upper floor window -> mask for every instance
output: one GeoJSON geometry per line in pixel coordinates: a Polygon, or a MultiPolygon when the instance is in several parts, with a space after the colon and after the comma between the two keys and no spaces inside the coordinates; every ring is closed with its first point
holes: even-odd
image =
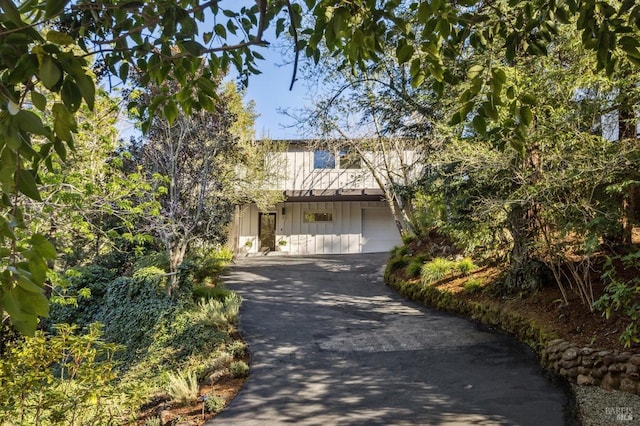
{"type": "Polygon", "coordinates": [[[335,159],[334,155],[330,152],[326,150],[315,150],[314,153],[314,169],[335,169],[335,159]]]}
{"type": "Polygon", "coordinates": [[[362,160],[360,156],[357,152],[343,150],[339,152],[339,169],[360,169],[362,160]]]}

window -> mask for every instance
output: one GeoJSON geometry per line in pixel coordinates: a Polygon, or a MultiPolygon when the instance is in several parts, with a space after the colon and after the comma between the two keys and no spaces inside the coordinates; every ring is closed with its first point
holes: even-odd
{"type": "Polygon", "coordinates": [[[304,223],[327,222],[333,222],[332,212],[313,212],[305,211],[303,217],[304,223]]]}
{"type": "Polygon", "coordinates": [[[335,159],[334,155],[330,152],[326,150],[315,150],[314,153],[314,169],[335,169],[335,159]]]}
{"type": "Polygon", "coordinates": [[[339,169],[361,169],[361,157],[356,152],[343,150],[339,152],[339,169]]]}

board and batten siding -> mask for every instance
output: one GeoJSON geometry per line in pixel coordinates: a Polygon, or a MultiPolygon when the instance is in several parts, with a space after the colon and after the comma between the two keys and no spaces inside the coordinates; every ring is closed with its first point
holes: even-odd
{"type": "MultiPolygon", "coordinates": [[[[296,190],[354,189],[362,189],[379,188],[379,184],[375,180],[373,176],[366,168],[358,169],[314,169],[313,151],[297,148],[290,148],[287,152],[279,153],[271,161],[275,164],[280,164],[284,169],[283,178],[269,189],[296,190]]],[[[367,154],[369,161],[382,167],[383,158],[372,153],[367,154]]],[[[407,151],[402,154],[405,162],[412,162],[417,154],[412,151],[407,151]]],[[[391,165],[399,168],[399,160],[391,159],[391,165]]]]}
{"type": "MultiPolygon", "coordinates": [[[[293,254],[333,254],[384,251],[390,250],[394,245],[400,244],[400,237],[386,202],[370,201],[337,201],[335,202],[304,202],[280,203],[275,207],[276,219],[276,249],[293,254]],[[304,215],[304,213],[331,213],[333,221],[329,222],[304,222],[304,215]],[[381,227],[387,231],[382,233],[371,232],[371,225],[381,227]],[[368,218],[375,218],[375,222],[363,223],[368,218]],[[277,244],[281,240],[287,241],[285,245],[277,244]]],[[[258,236],[258,222],[259,212],[255,205],[242,206],[238,222],[238,250],[254,254],[260,250],[258,236]],[[249,240],[253,241],[251,247],[246,247],[245,243],[249,240]]]]}

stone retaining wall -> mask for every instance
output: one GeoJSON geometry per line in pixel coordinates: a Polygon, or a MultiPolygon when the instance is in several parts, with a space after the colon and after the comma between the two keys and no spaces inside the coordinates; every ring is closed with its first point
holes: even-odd
{"type": "Polygon", "coordinates": [[[629,352],[609,351],[577,346],[562,339],[557,339],[549,342],[541,352],[541,364],[544,368],[562,376],[579,385],[589,385],[598,386],[610,390],[619,390],[640,395],[640,355],[629,352]]]}

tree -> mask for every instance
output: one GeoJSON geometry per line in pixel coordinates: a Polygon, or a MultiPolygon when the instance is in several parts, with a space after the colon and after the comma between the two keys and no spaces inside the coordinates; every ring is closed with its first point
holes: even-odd
{"type": "Polygon", "coordinates": [[[401,235],[416,235],[422,231],[415,221],[413,202],[416,185],[428,159],[428,153],[437,142],[433,130],[439,112],[435,110],[428,96],[411,87],[408,81],[408,68],[383,58],[375,65],[355,76],[347,70],[340,69],[329,53],[325,51],[317,67],[306,71],[312,77],[321,79],[319,86],[324,87],[324,93],[316,94],[314,106],[297,113],[298,126],[302,128],[313,127],[322,137],[321,144],[335,152],[341,152],[345,155],[354,154],[359,158],[363,169],[372,175],[379,188],[383,191],[401,235]]]}
{"type": "Polygon", "coordinates": [[[292,18],[291,25],[299,21],[300,7],[291,3],[259,1],[252,7],[223,8],[216,2],[183,1],[179,2],[135,2],[124,0],[99,2],[59,0],[26,2],[18,6],[13,1],[0,1],[0,81],[2,85],[0,119],[0,158],[2,162],[0,177],[0,314],[4,323],[6,311],[16,329],[32,335],[40,317],[48,315],[48,304],[43,290],[48,262],[56,256],[55,249],[44,234],[30,231],[22,206],[24,199],[42,200],[39,186],[42,165],[53,171],[53,159],[57,154],[64,162],[67,148],[73,149],[73,134],[78,131],[76,115],[83,101],[89,109],[94,109],[96,74],[126,82],[131,69],[140,70],[143,84],[159,84],[169,79],[181,84],[182,90],[179,94],[158,93],[153,102],[144,107],[151,117],[160,110],[171,123],[176,119],[179,107],[186,111],[215,108],[216,87],[213,82],[222,70],[234,65],[244,77],[256,72],[255,62],[260,56],[254,49],[267,43],[262,36],[267,25],[277,19],[277,32],[284,30],[284,15],[292,18]],[[198,25],[213,21],[211,29],[200,35],[198,25]],[[200,62],[204,55],[209,58],[203,69],[200,62]],[[195,87],[198,96],[191,97],[195,87]]]}
{"type": "MultiPolygon", "coordinates": [[[[347,63],[361,68],[378,57],[385,39],[397,40],[396,59],[401,63],[410,63],[412,84],[418,88],[428,74],[438,80],[438,93],[444,92],[444,82],[459,83],[461,74],[444,66],[444,58],[458,58],[468,45],[480,50],[492,40],[504,40],[510,62],[518,51],[533,55],[545,54],[558,22],[573,22],[582,35],[582,44],[595,52],[597,67],[613,77],[619,64],[627,61],[637,67],[640,61],[640,7],[632,0],[614,1],[574,0],[569,2],[516,0],[510,3],[475,0],[417,2],[358,0],[347,2],[331,0],[304,0],[313,17],[308,28],[302,28],[302,5],[288,0],[257,0],[254,6],[221,7],[221,2],[192,0],[153,2],[113,0],[99,2],[62,0],[30,1],[17,6],[12,0],[0,1],[0,80],[2,84],[0,120],[1,143],[0,202],[0,305],[20,330],[33,335],[39,316],[47,316],[48,306],[43,290],[46,260],[55,257],[55,250],[43,235],[29,232],[20,204],[21,196],[40,201],[39,180],[41,165],[51,168],[51,159],[73,145],[73,135],[77,130],[76,113],[83,101],[92,110],[95,100],[95,75],[91,69],[121,81],[126,81],[132,68],[141,71],[143,85],[160,84],[170,78],[181,85],[180,93],[159,92],[146,108],[151,116],[160,111],[172,124],[181,109],[188,114],[197,109],[213,110],[216,96],[215,77],[232,65],[245,77],[258,71],[255,60],[262,58],[255,48],[266,44],[263,30],[274,21],[277,36],[287,29],[294,39],[295,51],[319,58],[318,46],[323,39],[329,51],[342,55],[347,63]],[[45,93],[60,94],[58,100],[48,103],[45,93]],[[201,69],[201,57],[207,57],[205,69],[201,69]],[[35,147],[33,136],[44,137],[35,147]],[[200,34],[199,24],[209,29],[200,34]]],[[[519,91],[512,97],[502,92],[505,76],[499,64],[469,64],[465,78],[474,83],[461,97],[460,111],[453,118],[463,122],[478,100],[478,88],[485,83],[492,88],[488,100],[480,99],[485,107],[478,112],[477,124],[496,117],[496,106],[504,104],[520,121],[514,123],[512,142],[523,145],[530,111],[528,101],[533,94],[519,91]]]]}
{"type": "MultiPolygon", "coordinates": [[[[145,218],[150,232],[159,239],[169,260],[170,273],[175,275],[188,250],[198,241],[210,244],[223,242],[226,236],[225,227],[230,219],[233,205],[239,202],[255,201],[252,196],[266,201],[270,194],[263,191],[261,196],[254,192],[254,188],[263,188],[275,172],[264,169],[264,163],[258,154],[265,154],[266,144],[261,147],[255,145],[249,137],[249,129],[253,127],[253,109],[244,110],[241,97],[233,83],[227,83],[217,96],[215,113],[200,111],[189,114],[181,111],[173,122],[158,116],[152,118],[150,128],[134,156],[146,177],[154,185],[161,207],[159,214],[145,218]]],[[[279,201],[272,196],[271,203],[279,201]]]]}

